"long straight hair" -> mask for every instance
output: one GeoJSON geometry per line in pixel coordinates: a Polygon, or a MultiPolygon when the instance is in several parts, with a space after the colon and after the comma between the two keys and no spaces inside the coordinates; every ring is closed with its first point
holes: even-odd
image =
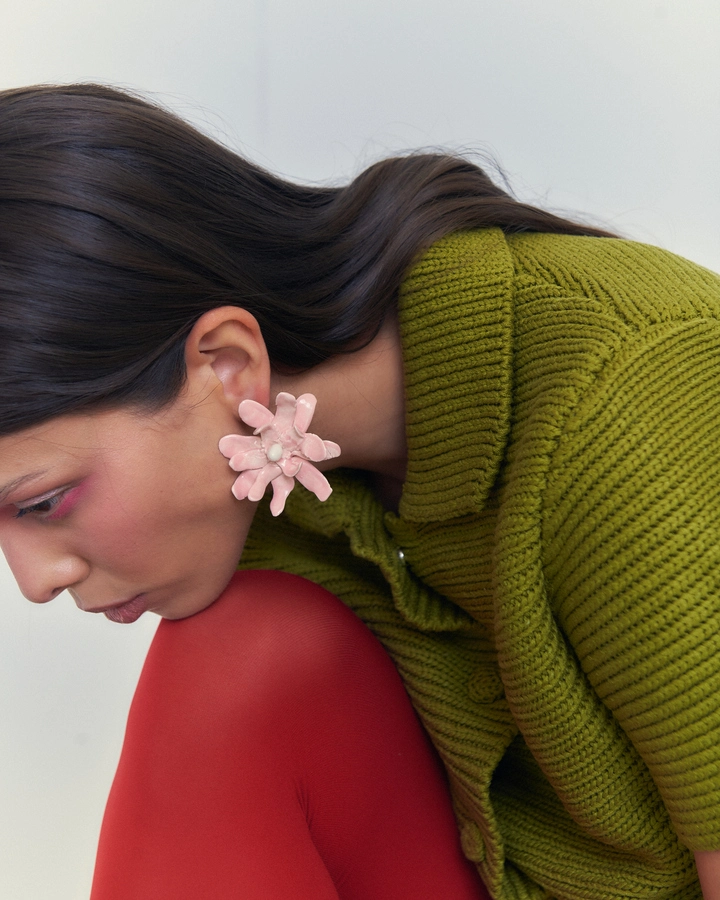
{"type": "Polygon", "coordinates": [[[345,187],[302,186],[287,182],[221,146],[168,111],[135,96],[99,84],[27,87],[0,93],[0,433],[6,434],[73,410],[129,404],[158,408],[176,397],[184,381],[183,342],[197,319],[213,306],[236,305],[248,309],[259,321],[273,367],[286,371],[302,371],[338,353],[353,351],[374,337],[395,301],[404,274],[421,253],[445,234],[462,229],[498,226],[508,232],[531,231],[602,237],[606,232],[566,220],[516,200],[467,159],[434,152],[387,159],[370,167],[345,187]]]}

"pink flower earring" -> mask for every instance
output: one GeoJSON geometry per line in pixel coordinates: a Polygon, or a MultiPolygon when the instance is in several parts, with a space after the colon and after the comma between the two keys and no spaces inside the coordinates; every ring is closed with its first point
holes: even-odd
{"type": "Polygon", "coordinates": [[[219,451],[229,459],[231,469],[241,473],[233,484],[232,492],[237,499],[261,500],[268,484],[272,482],[273,497],[269,508],[275,517],[283,511],[287,497],[293,489],[295,478],[324,502],[333,490],[326,478],[312,463],[334,458],[340,455],[340,447],[332,441],[324,441],[315,434],[307,433],[317,402],[315,395],[307,393],[297,398],[287,392],[277,394],[275,414],[256,401],[244,399],[239,406],[239,415],[242,421],[255,429],[254,436],[228,435],[219,440],[219,451]]]}

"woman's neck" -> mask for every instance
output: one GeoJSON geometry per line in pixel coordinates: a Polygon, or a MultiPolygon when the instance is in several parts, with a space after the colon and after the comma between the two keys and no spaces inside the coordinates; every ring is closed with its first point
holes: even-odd
{"type": "Polygon", "coordinates": [[[339,458],[318,466],[325,470],[341,466],[363,469],[381,476],[387,492],[387,478],[400,485],[404,482],[407,459],[404,412],[405,408],[401,343],[396,319],[394,315],[383,326],[381,330],[369,345],[355,353],[339,355],[299,375],[286,376],[274,374],[271,380],[271,397],[275,397],[279,391],[287,391],[297,396],[308,392],[317,396],[317,407],[310,429],[322,438],[338,442],[342,452],[339,458]]]}

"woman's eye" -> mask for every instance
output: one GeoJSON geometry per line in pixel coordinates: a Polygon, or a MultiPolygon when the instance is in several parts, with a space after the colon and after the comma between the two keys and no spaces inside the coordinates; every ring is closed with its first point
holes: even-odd
{"type": "Polygon", "coordinates": [[[42,516],[46,516],[54,511],[57,507],[62,499],[62,495],[56,495],[51,497],[44,499],[25,507],[19,508],[14,517],[18,519],[23,517],[28,514],[39,514],[42,516]]]}

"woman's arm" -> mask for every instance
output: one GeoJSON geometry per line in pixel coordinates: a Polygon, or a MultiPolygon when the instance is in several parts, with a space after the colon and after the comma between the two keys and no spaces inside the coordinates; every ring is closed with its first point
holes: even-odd
{"type": "Polygon", "coordinates": [[[720,638],[720,402],[720,327],[716,318],[661,322],[619,347],[565,425],[564,434],[552,462],[553,479],[547,494],[547,581],[557,619],[588,680],[647,766],[681,843],[696,852],[719,846],[720,838],[720,638]]]}
{"type": "Polygon", "coordinates": [[[179,622],[162,622],[142,674],[129,719],[125,745],[103,824],[92,900],[194,900],[211,890],[214,900],[281,900],[442,898],[470,900],[487,897],[473,866],[463,857],[442,771],[414,714],[394,666],[368,629],[330,593],[297,577],[275,572],[238,572],[223,596],[204,612],[179,622]]]}

